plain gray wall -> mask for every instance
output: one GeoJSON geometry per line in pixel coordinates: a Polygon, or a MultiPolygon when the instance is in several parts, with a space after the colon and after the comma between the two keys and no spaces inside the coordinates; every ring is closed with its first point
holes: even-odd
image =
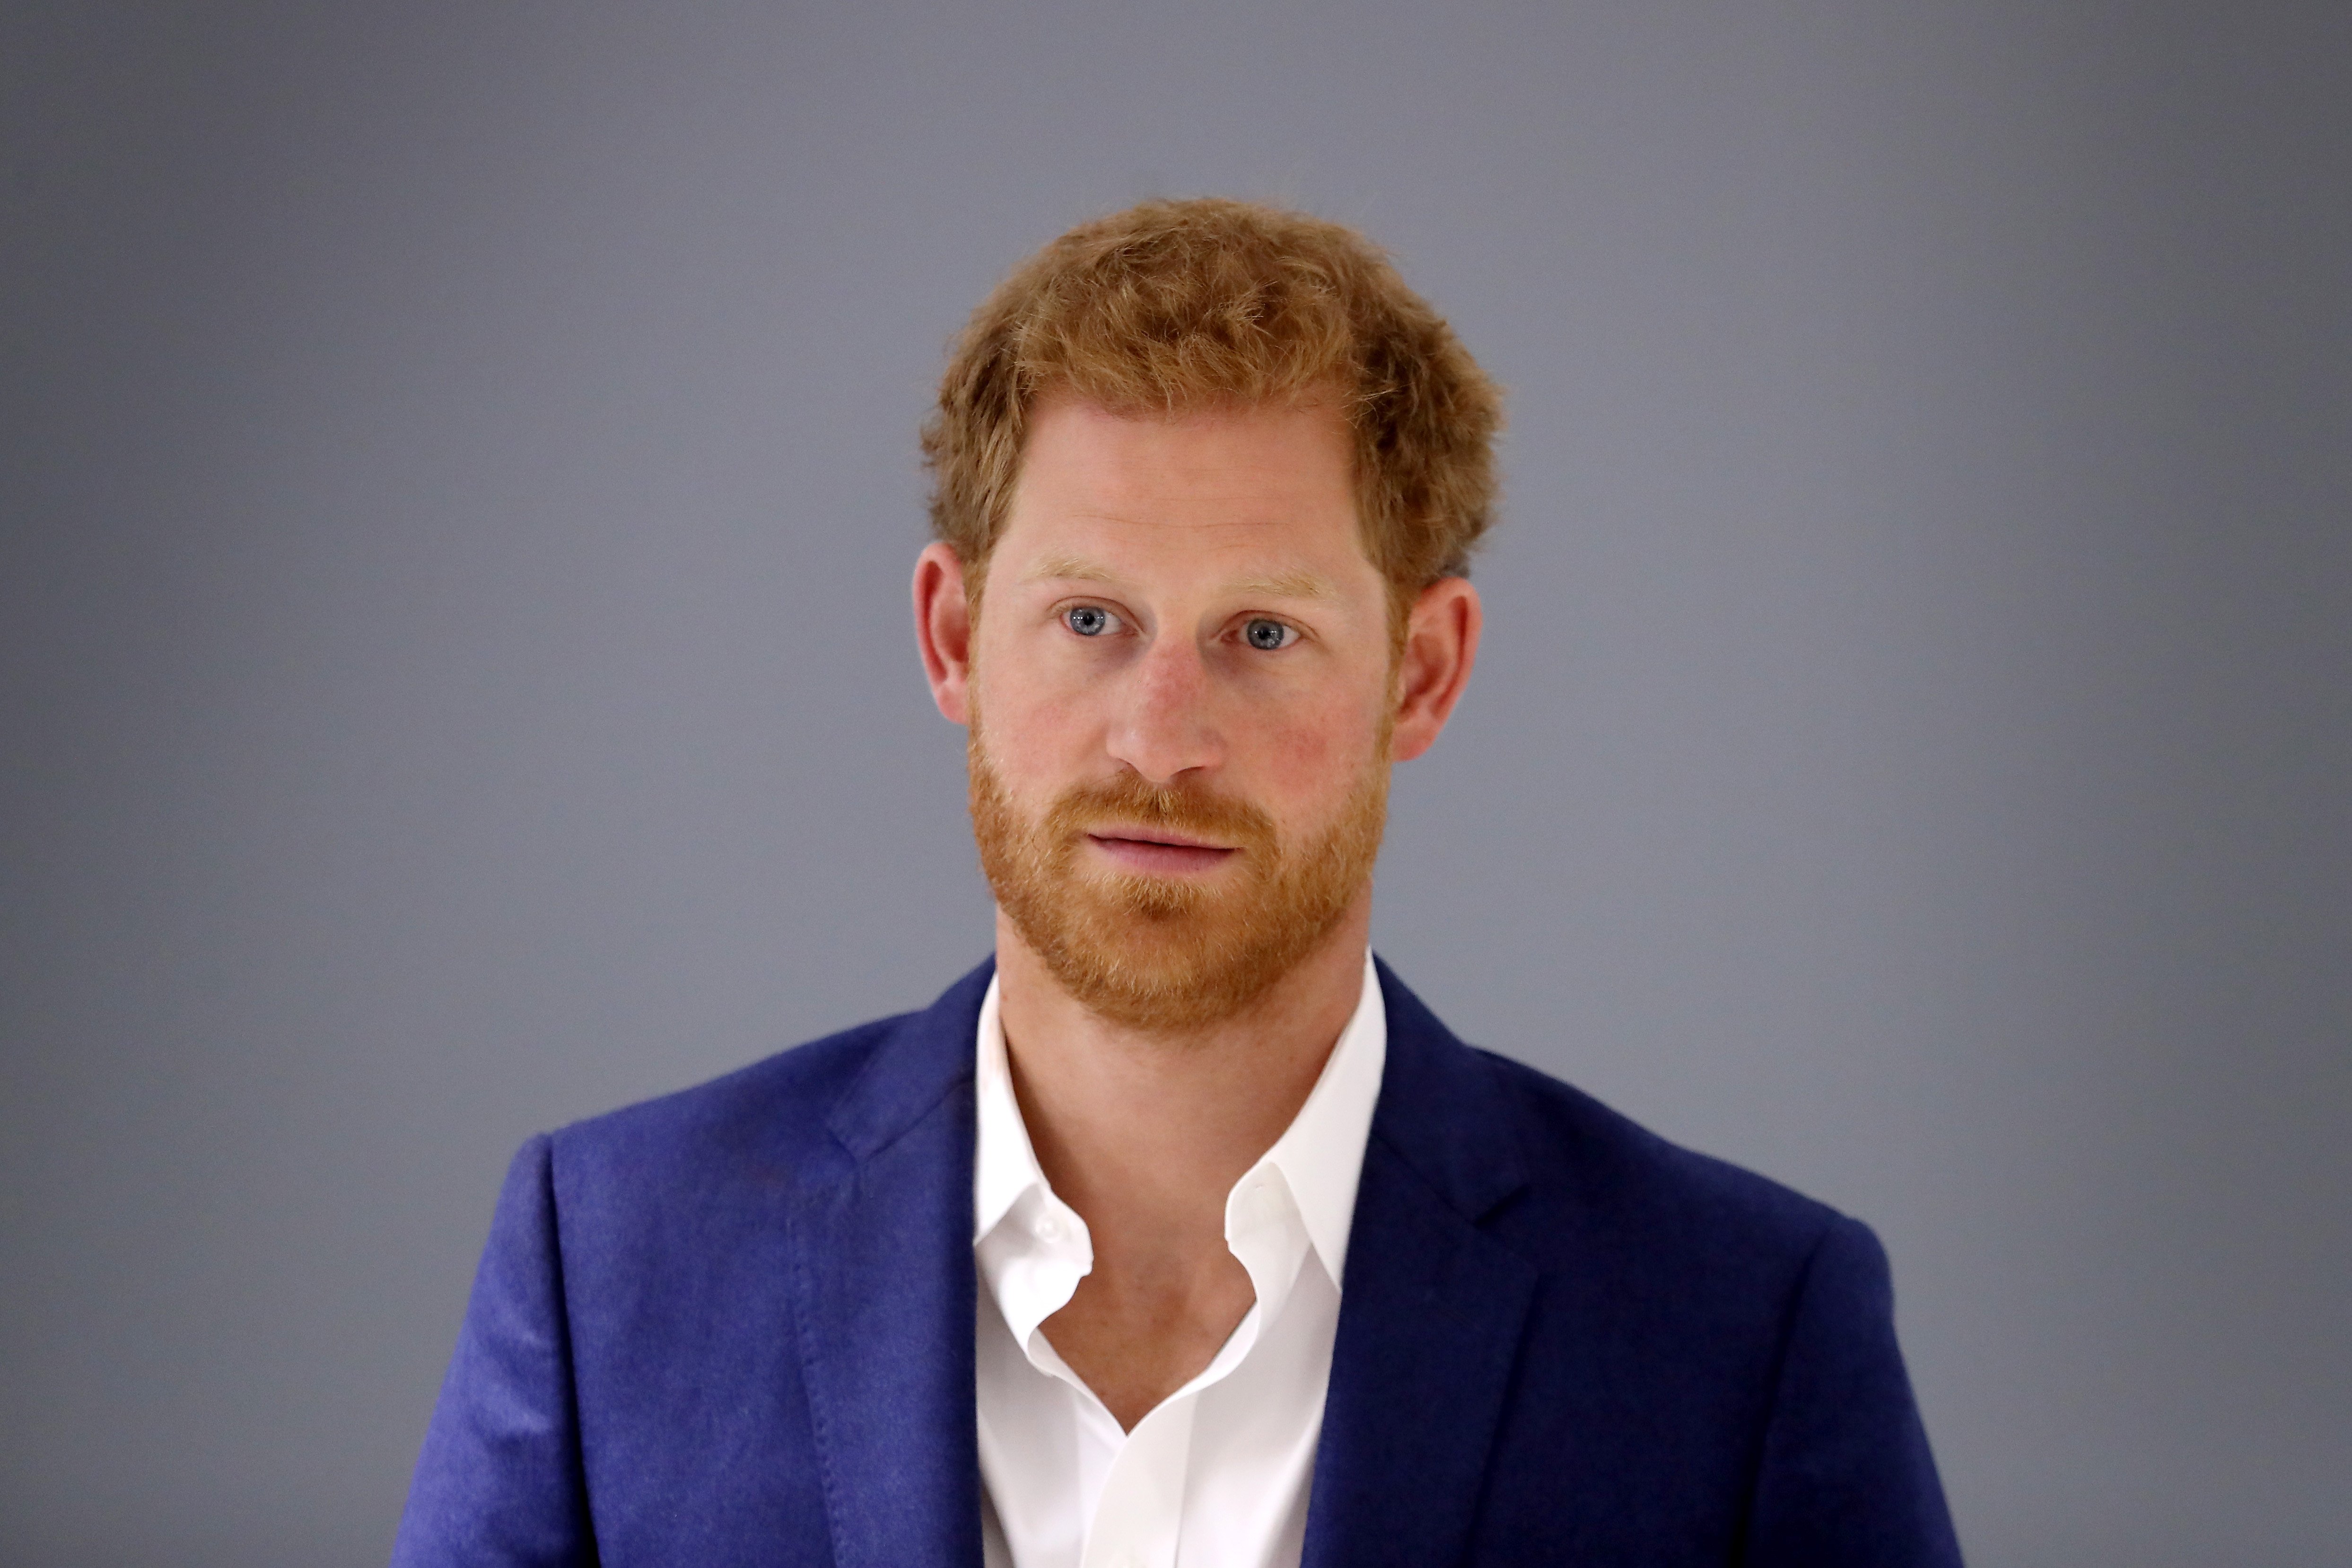
{"type": "Polygon", "coordinates": [[[1400,770],[1379,945],[1459,1031],[1572,1079],[1673,1137],[1759,1167],[1874,1224],[1895,1259],[1903,1332],[1968,1550],[1978,1565],[2352,1563],[2352,10],[2339,5],[1095,5],[149,4],[6,8],[0,603],[0,1560],[11,1564],[365,1564],[384,1555],[505,1159],[520,1137],[929,997],[986,950],[989,909],[962,818],[961,735],[931,712],[910,646],[905,581],[923,534],[913,437],[950,331],[1017,257],[1076,219],[1150,193],[1223,192],[1295,202],[1372,232],[1512,391],[1507,523],[1477,570],[1492,619],[1478,679],[1437,754],[1400,770]]]}

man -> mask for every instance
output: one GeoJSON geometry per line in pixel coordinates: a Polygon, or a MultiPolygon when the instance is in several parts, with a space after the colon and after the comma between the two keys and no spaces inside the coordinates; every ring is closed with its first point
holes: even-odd
{"type": "Polygon", "coordinates": [[[970,730],[971,813],[998,908],[995,956],[929,1008],[792,1050],[709,1085],[530,1141],[514,1162],[394,1553],[398,1563],[1014,1564],[1024,1568],[1482,1563],[1948,1565],[1958,1556],[1894,1338],[1885,1258],[1864,1226],[1762,1180],[1663,1143],[1560,1083],[1458,1043],[1367,949],[1389,766],[1433,744],[1471,674],[1482,617],[1465,563],[1490,515],[1498,395],[1444,325],[1360,236],[1300,216],[1223,201],[1150,203],[1066,234],[1018,270],[973,318],[926,434],[936,532],[913,582],[918,642],[938,707],[970,730]]]}

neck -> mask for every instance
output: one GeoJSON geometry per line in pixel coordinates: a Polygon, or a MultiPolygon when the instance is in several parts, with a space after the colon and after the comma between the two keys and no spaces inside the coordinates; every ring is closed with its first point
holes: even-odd
{"type": "Polygon", "coordinates": [[[1223,1203],[1234,1185],[1279,1138],[1306,1100],[1360,997],[1370,909],[1368,885],[1328,940],[1252,1005],[1214,1026],[1177,1035],[1146,1034],[1107,1021],[1069,996],[1000,913],[998,923],[998,1002],[1015,1093],[1040,1168],[1058,1196],[1087,1223],[1096,1260],[1069,1303],[1045,1323],[1049,1342],[1127,1428],[1207,1363],[1249,1308],[1255,1288],[1223,1240],[1223,1203]]]}

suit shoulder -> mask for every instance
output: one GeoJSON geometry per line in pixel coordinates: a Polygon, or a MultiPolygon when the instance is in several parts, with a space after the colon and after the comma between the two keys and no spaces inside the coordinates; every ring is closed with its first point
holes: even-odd
{"type": "Polygon", "coordinates": [[[576,1121],[550,1135],[557,1163],[573,1168],[620,1168],[640,1174],[707,1163],[717,1158],[751,1154],[796,1165],[831,1146],[826,1116],[865,1070],[877,1049],[913,1013],[868,1022],[782,1051],[703,1083],[576,1121]]]}
{"type": "Polygon", "coordinates": [[[1509,1058],[1474,1047],[1516,1110],[1523,1150],[1539,1207],[1546,1194],[1572,1201],[1580,1211],[1609,1227],[1713,1252],[1759,1254],[1785,1259],[1807,1257],[1844,1216],[1829,1205],[1755,1172],[1676,1144],[1567,1083],[1509,1058]]]}

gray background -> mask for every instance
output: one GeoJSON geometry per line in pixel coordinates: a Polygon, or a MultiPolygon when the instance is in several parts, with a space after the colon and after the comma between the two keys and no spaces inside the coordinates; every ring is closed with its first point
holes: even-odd
{"type": "Polygon", "coordinates": [[[1019,255],[1076,219],[1149,193],[1226,192],[1293,201],[1370,229],[1513,392],[1507,522],[1478,572],[1492,619],[1479,679],[1436,755],[1400,770],[1380,946],[1460,1031],[1570,1078],[1673,1137],[1754,1165],[1870,1220],[1895,1257],[1904,1334],[1966,1544],[1978,1565],[2352,1563],[2352,11],[2339,5],[11,5],[2,23],[5,377],[0,400],[0,1558],[10,1563],[369,1563],[383,1556],[507,1154],[522,1136],[929,997],[985,951],[988,910],[961,816],[960,735],[930,711],[910,646],[904,584],[922,532],[912,437],[950,331],[1019,255]]]}

